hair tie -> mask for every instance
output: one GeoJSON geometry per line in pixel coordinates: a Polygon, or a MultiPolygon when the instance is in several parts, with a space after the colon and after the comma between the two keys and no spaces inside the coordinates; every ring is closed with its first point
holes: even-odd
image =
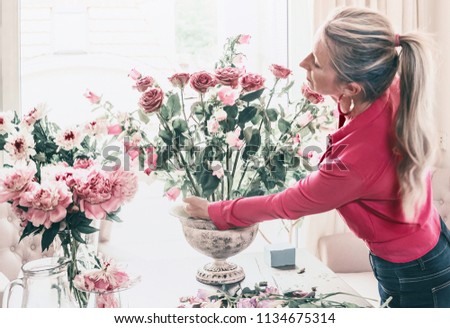
{"type": "Polygon", "coordinates": [[[394,45],[395,47],[399,47],[400,45],[400,38],[399,34],[395,34],[395,38],[394,45]]]}

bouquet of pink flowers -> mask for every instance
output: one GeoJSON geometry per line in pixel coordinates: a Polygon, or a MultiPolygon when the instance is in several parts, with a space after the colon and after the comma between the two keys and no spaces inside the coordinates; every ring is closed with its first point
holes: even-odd
{"type": "MultiPolygon", "coordinates": [[[[73,279],[79,271],[78,251],[80,246],[86,243],[86,236],[97,231],[93,221],[106,219],[120,221],[117,214],[123,204],[133,198],[137,190],[138,181],[135,173],[127,171],[120,167],[105,166],[100,159],[96,141],[100,136],[101,130],[95,129],[93,124],[63,130],[47,119],[44,106],[37,106],[21,120],[10,113],[0,113],[0,150],[4,150],[8,156],[0,175],[0,202],[9,202],[14,212],[21,220],[24,228],[21,239],[31,235],[42,234],[41,243],[42,250],[46,250],[58,239],[66,256],[72,260],[68,270],[69,280],[73,288],[73,279]]],[[[85,305],[86,299],[82,294],[75,292],[75,296],[81,306],[85,305]]]]}

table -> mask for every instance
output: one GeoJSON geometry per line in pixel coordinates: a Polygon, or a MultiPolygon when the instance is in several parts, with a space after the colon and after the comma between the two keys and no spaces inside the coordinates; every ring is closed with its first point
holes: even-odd
{"type": "MultiPolygon", "coordinates": [[[[269,267],[265,262],[263,252],[243,252],[229,259],[229,261],[242,266],[246,274],[246,278],[241,282],[241,286],[253,288],[256,283],[264,281],[284,292],[292,289],[310,291],[312,287],[317,287],[317,294],[324,294],[332,292],[343,292],[356,296],[342,295],[333,296],[333,300],[350,302],[365,307],[371,307],[371,304],[361,297],[346,283],[314,256],[305,250],[297,248],[296,257],[296,268],[280,269],[269,267]],[[303,268],[305,269],[304,273],[297,273],[303,268]]],[[[126,296],[128,300],[128,306],[140,308],[174,308],[180,304],[179,298],[183,296],[195,296],[198,289],[217,289],[217,287],[205,285],[197,281],[195,277],[198,268],[211,261],[207,256],[200,256],[170,260],[161,260],[141,259],[137,262],[128,263],[130,270],[141,274],[141,282],[129,290],[126,296]]]]}

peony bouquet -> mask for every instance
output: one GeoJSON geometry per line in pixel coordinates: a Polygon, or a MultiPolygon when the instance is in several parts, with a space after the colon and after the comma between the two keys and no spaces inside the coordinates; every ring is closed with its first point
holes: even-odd
{"type": "MultiPolygon", "coordinates": [[[[45,106],[39,105],[21,119],[14,113],[0,113],[0,150],[6,151],[5,164],[0,176],[0,202],[9,202],[14,212],[21,220],[21,224],[24,228],[21,239],[31,235],[41,234],[41,247],[44,251],[52,245],[60,245],[65,256],[71,259],[68,276],[72,288],[75,275],[79,273],[83,260],[80,256],[80,246],[85,245],[87,236],[98,230],[94,222],[106,219],[120,221],[117,214],[123,204],[133,198],[137,189],[137,175],[120,167],[106,166],[104,161],[100,158],[100,150],[96,143],[103,137],[107,138],[107,126],[94,121],[82,126],[63,129],[47,119],[45,106]]],[[[87,303],[84,295],[75,291],[75,295],[81,307],[87,303]]]]}

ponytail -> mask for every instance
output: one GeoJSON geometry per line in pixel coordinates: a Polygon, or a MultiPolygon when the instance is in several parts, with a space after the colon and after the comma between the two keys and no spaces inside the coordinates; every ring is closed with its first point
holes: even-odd
{"type": "Polygon", "coordinates": [[[432,119],[434,92],[434,71],[432,65],[432,46],[424,35],[417,33],[409,33],[399,37],[399,44],[402,48],[400,52],[400,102],[395,123],[396,147],[400,154],[400,158],[397,167],[404,212],[407,217],[411,219],[426,199],[427,187],[427,174],[434,163],[436,154],[436,137],[432,119]]]}

